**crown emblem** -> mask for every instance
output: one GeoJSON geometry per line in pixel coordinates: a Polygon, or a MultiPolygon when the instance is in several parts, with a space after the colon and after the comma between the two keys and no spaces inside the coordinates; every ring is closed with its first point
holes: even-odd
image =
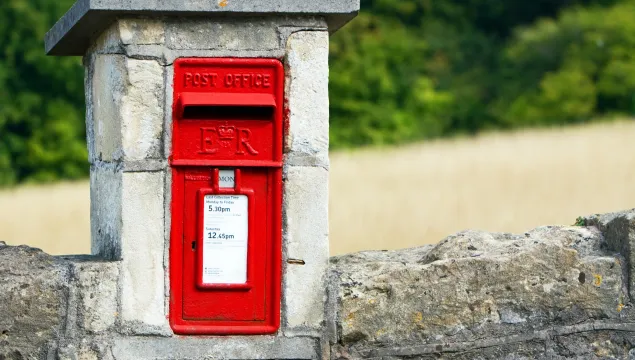
{"type": "Polygon", "coordinates": [[[231,140],[235,138],[236,131],[234,126],[218,126],[217,130],[218,132],[219,140],[231,140]]]}

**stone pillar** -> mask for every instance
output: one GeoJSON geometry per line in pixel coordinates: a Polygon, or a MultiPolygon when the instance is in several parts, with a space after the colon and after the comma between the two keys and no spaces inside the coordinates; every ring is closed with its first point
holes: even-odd
{"type": "Polygon", "coordinates": [[[328,36],[355,16],[359,8],[359,0],[343,0],[335,3],[327,0],[302,1],[278,0],[263,2],[222,0],[211,2],[165,0],[161,2],[106,0],[97,2],[78,1],[46,35],[46,50],[49,55],[83,55],[85,68],[86,118],[90,165],[91,205],[91,246],[93,255],[119,264],[117,287],[117,312],[112,314],[117,334],[114,338],[111,352],[124,358],[180,358],[190,354],[189,358],[313,358],[326,356],[325,326],[326,276],[328,261],[328,36]],[[174,337],[168,322],[171,179],[170,167],[174,60],[183,57],[221,57],[278,58],[285,66],[285,119],[283,181],[283,257],[281,327],[275,335],[206,337],[174,337]]]}

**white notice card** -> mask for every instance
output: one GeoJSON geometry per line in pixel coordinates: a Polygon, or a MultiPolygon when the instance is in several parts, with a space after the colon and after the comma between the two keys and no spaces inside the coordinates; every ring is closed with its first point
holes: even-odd
{"type": "Polygon", "coordinates": [[[203,264],[203,274],[202,283],[207,284],[241,284],[246,283],[247,271],[248,219],[248,199],[246,195],[206,195],[204,199],[203,264]]]}

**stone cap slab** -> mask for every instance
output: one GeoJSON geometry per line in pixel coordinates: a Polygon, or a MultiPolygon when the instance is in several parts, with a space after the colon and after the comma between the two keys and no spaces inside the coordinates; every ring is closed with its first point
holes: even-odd
{"type": "Polygon", "coordinates": [[[299,15],[325,16],[330,32],[334,32],[356,16],[360,6],[360,0],[312,0],[308,1],[288,0],[78,0],[45,35],[45,50],[48,55],[65,56],[80,56],[84,54],[94,38],[119,16],[144,16],[149,17],[172,16],[229,17],[246,16],[299,15]]]}

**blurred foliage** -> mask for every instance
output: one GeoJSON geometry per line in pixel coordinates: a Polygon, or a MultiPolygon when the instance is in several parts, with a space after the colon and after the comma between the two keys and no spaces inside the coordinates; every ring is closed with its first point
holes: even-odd
{"type": "Polygon", "coordinates": [[[635,65],[632,42],[635,37],[635,22],[631,21],[634,0],[503,1],[497,0],[413,0],[409,1],[370,0],[362,2],[362,15],[332,37],[330,90],[331,98],[331,147],[394,143],[464,133],[471,134],[486,129],[506,129],[527,126],[547,126],[581,122],[606,114],[631,114],[635,112],[635,92],[633,86],[635,65]]]}
{"type": "Polygon", "coordinates": [[[420,58],[425,49],[424,41],[415,33],[410,31],[398,21],[386,20],[372,14],[361,13],[337,39],[331,47],[331,73],[330,80],[331,104],[331,146],[351,146],[367,144],[398,143],[422,138],[439,136],[445,133],[449,125],[448,120],[454,99],[450,93],[436,89],[432,79],[425,74],[425,64],[420,58]]]}
{"type": "Polygon", "coordinates": [[[44,56],[43,43],[44,34],[72,4],[73,0],[1,0],[0,6],[0,184],[10,184],[20,181],[48,181],[59,178],[69,179],[83,177],[88,173],[87,152],[85,144],[83,73],[80,58],[57,58],[44,56]]]}
{"type": "Polygon", "coordinates": [[[577,7],[564,11],[555,19],[541,19],[530,27],[518,28],[502,55],[502,64],[510,79],[500,83],[500,93],[495,105],[497,117],[506,124],[512,126],[583,122],[598,114],[616,113],[635,114],[635,22],[631,19],[635,13],[635,2],[629,1],[620,3],[608,8],[593,7],[587,8],[577,7]]]}
{"type": "MultiPolygon", "coordinates": [[[[635,0],[560,0],[509,1],[493,0],[363,0],[361,14],[332,37],[330,60],[331,146],[335,148],[379,144],[393,144],[464,133],[470,134],[486,129],[507,129],[525,126],[548,126],[588,121],[604,114],[635,114],[635,23],[630,19],[635,12],[635,0]]],[[[0,6],[0,185],[29,181],[47,181],[59,178],[71,179],[85,176],[88,170],[84,137],[83,74],[80,58],[46,57],[43,50],[43,35],[71,5],[74,0],[2,0],[0,6]]]]}

